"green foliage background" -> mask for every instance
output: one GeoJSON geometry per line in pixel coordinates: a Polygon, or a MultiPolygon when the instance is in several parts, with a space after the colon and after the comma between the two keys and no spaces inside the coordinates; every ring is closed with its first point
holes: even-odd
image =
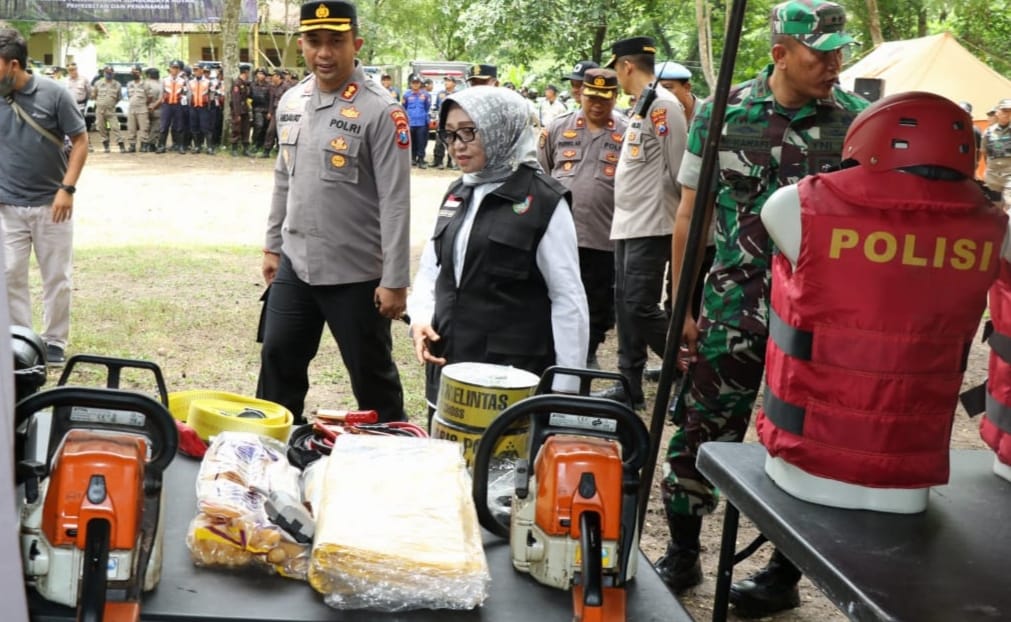
{"type": "MultiPolygon", "coordinates": [[[[700,70],[695,1],[622,0],[358,0],[362,36],[366,42],[360,56],[366,64],[404,66],[414,59],[493,62],[514,82],[542,88],[558,80],[577,60],[607,61],[611,42],[628,36],[651,35],[658,41],[658,59],[668,58],[683,63],[696,72],[695,88],[703,96],[708,90],[700,70]]],[[[1011,75],[1011,0],[876,0],[884,40],[904,39],[950,31],[971,51],[1004,75],[1011,75]]],[[[152,36],[143,24],[108,24],[109,36],[97,38],[100,61],[136,60],[160,67],[182,50],[179,38],[152,36]]],[[[774,0],[752,0],[747,7],[747,21],[735,67],[735,81],[749,78],[768,62],[768,15],[774,0]]],[[[862,46],[852,49],[851,61],[861,57],[872,49],[866,0],[843,2],[850,15],[849,30],[859,37],[862,46]]],[[[719,69],[730,0],[705,0],[711,19],[714,71],[719,69]]],[[[286,0],[290,14],[297,15],[299,2],[286,0]]],[[[281,15],[274,2],[269,14],[281,15]]],[[[247,37],[243,27],[240,39],[247,37]]],[[[267,14],[265,3],[260,13],[267,14]]]]}

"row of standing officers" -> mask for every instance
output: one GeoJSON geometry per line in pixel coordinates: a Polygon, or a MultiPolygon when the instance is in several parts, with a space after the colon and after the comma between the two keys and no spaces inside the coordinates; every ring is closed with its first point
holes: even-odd
{"type": "MultiPolygon", "coordinates": [[[[133,80],[126,85],[128,103],[126,136],[121,133],[116,108],[121,96],[121,87],[110,65],[104,69],[103,76],[91,89],[90,95],[95,101],[95,125],[105,151],[115,142],[124,153],[147,152],[163,153],[167,151],[214,154],[224,143],[223,129],[226,104],[225,86],[216,69],[197,62],[188,71],[180,60],[169,63],[167,76],[161,77],[157,68],[144,69],[138,64],[132,70],[133,80]]],[[[232,85],[228,108],[232,129],[227,139],[233,155],[252,155],[256,152],[269,158],[276,142],[274,114],[281,95],[296,82],[286,70],[276,70],[269,76],[265,69],[257,68],[253,81],[249,79],[249,68],[243,67],[232,85]]],[[[68,87],[75,90],[68,79],[68,87]]]]}

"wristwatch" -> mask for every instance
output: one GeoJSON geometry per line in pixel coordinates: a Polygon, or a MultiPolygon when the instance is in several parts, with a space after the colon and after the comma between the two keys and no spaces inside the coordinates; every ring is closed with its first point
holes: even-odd
{"type": "Polygon", "coordinates": [[[59,188],[63,190],[72,196],[76,192],[76,188],[74,185],[64,184],[60,183],[59,188]]]}

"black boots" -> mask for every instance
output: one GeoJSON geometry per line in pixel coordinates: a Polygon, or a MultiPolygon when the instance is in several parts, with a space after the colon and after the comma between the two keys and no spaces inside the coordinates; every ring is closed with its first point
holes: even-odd
{"type": "Polygon", "coordinates": [[[672,592],[680,592],[700,584],[703,578],[699,559],[700,547],[700,534],[702,523],[702,517],[675,514],[667,510],[667,520],[671,537],[671,541],[666,552],[654,565],[659,576],[672,592]]]}
{"type": "Polygon", "coordinates": [[[104,151],[104,153],[111,153],[110,148],[110,144],[108,140],[103,140],[102,143],[104,151]]]}
{"type": "Polygon", "coordinates": [[[166,151],[166,144],[168,136],[168,131],[164,132],[160,132],[159,135],[157,145],[155,152],[159,154],[164,154],[166,151]]]}
{"type": "Polygon", "coordinates": [[[126,146],[124,142],[120,141],[118,144],[119,149],[120,153],[126,153],[127,151],[126,146]]]}
{"type": "Polygon", "coordinates": [[[729,601],[734,605],[736,615],[743,618],[756,618],[768,616],[778,612],[798,607],[800,603],[799,591],[797,585],[801,577],[801,571],[781,553],[775,549],[769,562],[763,569],[746,579],[734,583],[730,588],[729,601]]]}

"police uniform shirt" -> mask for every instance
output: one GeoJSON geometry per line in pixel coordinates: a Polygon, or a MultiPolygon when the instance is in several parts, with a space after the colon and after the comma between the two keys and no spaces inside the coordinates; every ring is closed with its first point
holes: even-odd
{"type": "Polygon", "coordinates": [[[623,138],[628,122],[624,116],[613,112],[606,128],[594,132],[588,125],[584,112],[578,111],[560,116],[547,128],[541,131],[538,143],[538,160],[545,170],[572,192],[572,209],[580,247],[608,251],[613,250],[613,243],[610,238],[611,224],[614,211],[614,181],[623,138]]]}
{"type": "MultiPolygon", "coordinates": [[[[566,200],[560,199],[536,251],[537,267],[544,279],[551,305],[552,334],[554,341],[556,366],[581,368],[585,365],[588,339],[589,322],[585,296],[580,275],[578,254],[571,249],[576,249],[575,230],[566,200]]],[[[435,286],[439,271],[433,240],[429,239],[423,251],[411,293],[407,301],[407,310],[414,323],[432,323],[435,306],[435,286]]],[[[454,246],[454,280],[458,285],[463,272],[470,232],[479,206],[487,195],[503,184],[488,183],[475,186],[454,246]]],[[[558,391],[569,385],[567,380],[560,385],[556,384],[558,391]]]]}
{"type": "Polygon", "coordinates": [[[680,198],[680,189],[676,180],[686,145],[687,125],[681,106],[673,94],[661,85],[656,84],[656,98],[644,116],[630,119],[624,137],[615,179],[615,207],[610,236],[612,240],[667,235],[672,234],[675,214],[680,198]]]}
{"type": "Polygon", "coordinates": [[[120,99],[121,93],[121,85],[116,79],[108,80],[104,78],[97,82],[94,88],[95,92],[96,108],[114,108],[116,104],[120,99]]]}
{"type": "Polygon", "coordinates": [[[79,105],[84,105],[88,99],[89,91],[88,81],[83,76],[79,75],[76,79],[69,77],[66,78],[65,85],[70,92],[75,102],[79,105]]]}
{"type": "Polygon", "coordinates": [[[149,88],[144,80],[132,80],[127,85],[127,89],[129,108],[129,113],[135,113],[146,112],[149,100],[149,88]]]}
{"type": "Polygon", "coordinates": [[[409,286],[410,170],[410,141],[406,114],[382,86],[367,78],[359,61],[348,80],[331,94],[318,91],[313,74],[287,91],[279,102],[276,120],[280,154],[275,164],[275,186],[266,237],[266,249],[287,254],[298,278],[311,285],[336,285],[380,279],[381,287],[400,288],[409,286]]]}

